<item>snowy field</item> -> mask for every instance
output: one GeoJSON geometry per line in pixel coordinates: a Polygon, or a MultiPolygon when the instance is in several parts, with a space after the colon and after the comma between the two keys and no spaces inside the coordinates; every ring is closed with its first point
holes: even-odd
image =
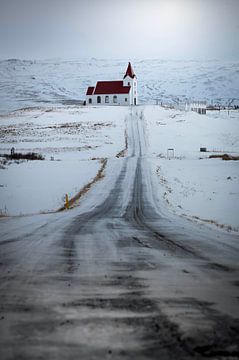
{"type": "MultiPolygon", "coordinates": [[[[83,187],[94,179],[102,165],[101,159],[114,157],[125,148],[125,119],[129,112],[128,107],[92,107],[62,106],[16,111],[0,117],[0,154],[9,153],[12,146],[17,153],[35,152],[43,155],[46,160],[30,161],[5,161],[1,157],[0,182],[0,210],[2,215],[18,215],[54,211],[64,205],[64,197],[67,192],[70,198],[77,194],[83,187]]],[[[143,110],[146,123],[146,133],[148,145],[148,153],[156,181],[158,192],[157,196],[159,204],[163,203],[170,211],[194,221],[201,222],[229,231],[239,231],[239,161],[224,161],[220,159],[208,159],[209,155],[226,153],[234,155],[239,155],[239,112],[234,111],[208,112],[206,116],[190,112],[179,111],[150,105],[139,108],[143,110]],[[169,159],[167,149],[174,148],[174,157],[169,159]],[[207,147],[208,153],[199,152],[200,147],[207,147]]]]}
{"type": "MultiPolygon", "coordinates": [[[[11,148],[23,153],[32,151],[44,155],[45,161],[1,161],[0,178],[0,214],[5,215],[29,214],[56,210],[64,204],[64,196],[67,192],[71,198],[88,183],[94,179],[102,164],[102,158],[114,157],[125,148],[125,117],[129,112],[128,108],[114,107],[95,107],[89,108],[78,105],[84,98],[86,88],[99,80],[121,79],[127,66],[128,59],[112,60],[98,59],[65,61],[58,60],[31,61],[13,59],[0,61],[0,153],[9,153],[11,148]]],[[[208,112],[206,117],[193,113],[167,109],[151,105],[144,105],[143,109],[147,125],[148,150],[158,187],[159,203],[164,199],[164,203],[173,211],[192,220],[215,225],[227,230],[239,230],[238,162],[218,159],[208,159],[208,155],[219,153],[239,154],[239,115],[237,111],[225,112],[208,112]],[[168,160],[167,148],[173,148],[175,153],[174,159],[168,160]],[[200,147],[206,147],[209,152],[205,153],[198,152],[200,147]]],[[[142,104],[154,104],[156,99],[171,103],[184,102],[189,98],[193,98],[226,104],[231,99],[235,99],[234,104],[238,103],[239,85],[239,62],[135,60],[131,59],[139,84],[139,100],[142,104]]]]}
{"type": "Polygon", "coordinates": [[[189,219],[221,228],[230,231],[239,231],[239,161],[224,161],[220,159],[209,159],[209,155],[226,153],[234,155],[239,155],[239,112],[233,111],[228,114],[226,111],[207,113],[207,115],[199,115],[195,113],[165,109],[158,106],[145,107],[145,116],[147,123],[147,136],[153,172],[158,175],[158,194],[159,202],[163,202],[173,212],[189,219]],[[200,152],[200,147],[207,147],[208,153],[200,152]],[[168,153],[168,149],[174,149],[174,157],[170,158],[172,152],[168,153]]]}
{"type": "Polygon", "coordinates": [[[94,179],[102,165],[101,159],[115,156],[125,148],[125,117],[128,112],[128,108],[118,108],[116,113],[113,108],[108,107],[88,108],[70,106],[72,107],[40,108],[32,110],[17,111],[5,116],[0,117],[0,154],[10,153],[10,149],[14,147],[16,152],[26,153],[35,152],[44,156],[45,160],[36,160],[32,161],[20,160],[7,161],[1,158],[0,179],[0,211],[2,215],[12,215],[31,214],[41,212],[54,211],[64,205],[64,194],[68,194],[70,198],[77,194],[84,186],[94,179]]]}
{"type": "Polygon", "coordinates": [[[128,61],[131,60],[133,67],[138,78],[139,102],[147,104],[155,104],[155,99],[165,102],[174,103],[180,101],[184,102],[188,98],[192,98],[222,103],[227,104],[230,99],[238,99],[233,102],[239,103],[239,62],[205,61],[185,61],[147,60],[125,59],[116,60],[94,59],[84,60],[58,60],[32,61],[12,59],[0,61],[0,114],[30,106],[41,106],[46,104],[63,105],[75,103],[84,100],[87,87],[95,84],[97,80],[111,80],[122,79],[125,72],[128,61]]]}

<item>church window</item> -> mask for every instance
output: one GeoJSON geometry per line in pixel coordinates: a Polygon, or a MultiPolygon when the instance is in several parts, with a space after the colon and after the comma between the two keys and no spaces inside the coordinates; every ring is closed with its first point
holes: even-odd
{"type": "Polygon", "coordinates": [[[101,103],[101,96],[97,96],[97,103],[101,103]]]}
{"type": "Polygon", "coordinates": [[[125,98],[125,102],[127,102],[127,98],[125,98]]]}
{"type": "Polygon", "coordinates": [[[92,102],[92,99],[90,97],[89,99],[89,104],[93,103],[92,102]]]}
{"type": "Polygon", "coordinates": [[[105,103],[109,103],[109,96],[105,96],[105,103]]]}
{"type": "Polygon", "coordinates": [[[113,103],[117,103],[117,96],[115,94],[113,97],[113,103]]]}
{"type": "Polygon", "coordinates": [[[128,82],[128,86],[130,86],[130,82],[128,82]]]}

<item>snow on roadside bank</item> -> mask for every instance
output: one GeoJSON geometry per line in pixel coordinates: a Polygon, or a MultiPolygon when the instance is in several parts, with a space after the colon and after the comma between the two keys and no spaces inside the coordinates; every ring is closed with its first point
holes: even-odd
{"type": "Polygon", "coordinates": [[[229,116],[224,112],[210,114],[203,116],[190,112],[186,113],[154,106],[145,108],[145,116],[147,123],[147,134],[153,172],[158,175],[158,194],[171,211],[192,220],[215,226],[230,231],[239,231],[239,161],[224,161],[220,159],[209,159],[208,156],[212,153],[200,153],[199,148],[204,146],[211,150],[216,149],[220,151],[235,154],[239,154],[239,112],[232,112],[229,116]],[[167,148],[175,148],[175,159],[167,159],[167,148]]]}
{"type": "Polygon", "coordinates": [[[68,192],[69,198],[73,197],[86,185],[94,179],[102,165],[99,158],[115,157],[125,146],[125,117],[128,113],[128,107],[62,107],[53,109],[42,108],[16,112],[0,118],[0,153],[10,153],[10,148],[14,147],[16,152],[26,153],[35,152],[42,154],[46,160],[30,161],[6,161],[0,157],[2,164],[0,168],[0,215],[23,215],[56,210],[64,205],[64,195],[68,192]]]}
{"type": "Polygon", "coordinates": [[[54,211],[64,205],[64,196],[66,192],[71,199],[81,188],[92,180],[96,175],[101,165],[99,161],[50,161],[29,161],[21,164],[12,164],[7,171],[1,169],[1,186],[0,190],[1,196],[1,213],[5,215],[19,215],[32,214],[41,212],[54,211]]]}
{"type": "Polygon", "coordinates": [[[222,165],[222,160],[218,159],[204,160],[192,160],[163,159],[152,161],[153,171],[157,173],[161,186],[161,195],[172,210],[179,215],[183,215],[195,220],[202,220],[203,222],[216,225],[227,230],[239,231],[239,174],[238,163],[235,161],[226,161],[222,165]]]}

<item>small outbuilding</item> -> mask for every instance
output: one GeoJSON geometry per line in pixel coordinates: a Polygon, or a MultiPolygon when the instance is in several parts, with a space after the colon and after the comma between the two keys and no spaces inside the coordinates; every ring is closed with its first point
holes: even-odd
{"type": "Polygon", "coordinates": [[[186,111],[193,111],[198,113],[199,114],[206,114],[207,104],[207,102],[205,101],[191,101],[193,102],[186,103],[186,111]]]}

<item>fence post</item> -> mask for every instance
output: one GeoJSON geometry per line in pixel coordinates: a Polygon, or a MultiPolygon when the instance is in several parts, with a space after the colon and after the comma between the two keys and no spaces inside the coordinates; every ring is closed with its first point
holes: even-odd
{"type": "Polygon", "coordinates": [[[68,209],[69,209],[69,198],[67,193],[65,196],[65,208],[68,209]]]}
{"type": "Polygon", "coordinates": [[[169,159],[174,158],[174,149],[172,148],[168,148],[167,151],[167,158],[169,159]]]}

